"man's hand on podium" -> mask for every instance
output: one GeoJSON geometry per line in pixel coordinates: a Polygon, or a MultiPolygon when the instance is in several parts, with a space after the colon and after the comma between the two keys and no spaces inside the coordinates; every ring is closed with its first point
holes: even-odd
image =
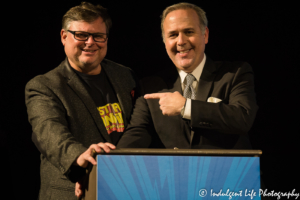
{"type": "MultiPolygon", "coordinates": [[[[92,144],[87,150],[78,157],[74,163],[74,164],[82,167],[85,168],[87,167],[89,162],[94,165],[98,164],[97,163],[95,159],[94,159],[92,155],[94,151],[101,154],[102,150],[107,153],[111,152],[110,151],[110,149],[114,149],[116,148],[113,144],[109,143],[103,143],[101,142],[97,144],[92,144]]],[[[78,181],[75,185],[75,194],[77,197],[81,197],[83,193],[84,187],[83,189],[82,181],[78,181]]]]}
{"type": "Polygon", "coordinates": [[[86,168],[89,162],[94,165],[98,164],[97,163],[96,161],[92,156],[93,150],[98,153],[101,153],[102,151],[102,150],[107,153],[111,152],[110,151],[110,149],[115,149],[116,147],[112,144],[107,142],[105,143],[99,142],[101,143],[96,144],[92,144],[88,149],[77,158],[75,163],[73,164],[80,166],[84,168],[86,168]]]}

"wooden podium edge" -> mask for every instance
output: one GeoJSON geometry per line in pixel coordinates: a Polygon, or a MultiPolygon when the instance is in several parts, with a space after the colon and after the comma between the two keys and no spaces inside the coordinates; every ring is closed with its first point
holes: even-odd
{"type": "Polygon", "coordinates": [[[111,150],[111,152],[107,154],[108,153],[103,152],[98,154],[127,155],[184,155],[188,156],[192,155],[203,156],[241,156],[241,157],[245,156],[249,157],[253,156],[258,157],[262,155],[262,151],[260,150],[239,150],[233,149],[235,150],[229,149],[177,149],[179,148],[171,149],[159,149],[139,148],[118,148],[120,149],[111,150]]]}

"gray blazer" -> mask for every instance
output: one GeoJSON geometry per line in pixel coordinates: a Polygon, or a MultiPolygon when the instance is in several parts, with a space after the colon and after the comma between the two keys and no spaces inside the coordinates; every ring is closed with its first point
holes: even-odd
{"type": "MultiPolygon", "coordinates": [[[[40,199],[76,199],[74,191],[75,185],[69,178],[73,168],[72,164],[80,154],[82,154],[91,144],[111,141],[101,118],[95,104],[77,75],[71,68],[66,58],[58,67],[43,75],[37,76],[28,82],[25,89],[25,98],[29,121],[32,126],[32,139],[35,144],[41,153],[41,166],[40,170],[41,180],[40,199]]],[[[125,127],[126,127],[132,112],[133,92],[137,85],[131,69],[105,59],[101,63],[102,69],[106,72],[107,76],[113,87],[121,107],[125,127]]]]}

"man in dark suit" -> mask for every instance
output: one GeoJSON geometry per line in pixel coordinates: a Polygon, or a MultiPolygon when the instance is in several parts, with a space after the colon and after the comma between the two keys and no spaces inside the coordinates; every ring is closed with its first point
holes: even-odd
{"type": "Polygon", "coordinates": [[[31,123],[33,132],[32,137],[33,141],[41,153],[41,166],[40,170],[41,184],[39,199],[77,199],[76,196],[81,196],[81,190],[76,190],[74,195],[75,182],[79,180],[89,162],[95,165],[96,161],[91,155],[93,149],[97,152],[103,151],[108,152],[114,149],[126,126],[132,112],[133,95],[136,84],[134,77],[130,69],[106,59],[108,35],[111,21],[105,8],[84,2],[77,6],[72,8],[64,15],[61,33],[61,39],[67,58],[57,67],[44,75],[40,75],[30,80],[26,86],[25,93],[29,122],[31,123]]]}
{"type": "Polygon", "coordinates": [[[161,25],[163,38],[167,52],[177,69],[161,73],[156,76],[143,79],[141,83],[144,96],[138,98],[131,119],[130,123],[117,147],[149,147],[168,148],[245,149],[251,148],[247,133],[253,123],[258,108],[256,104],[254,88],[253,73],[249,64],[241,62],[214,62],[204,54],[205,46],[208,42],[209,31],[207,27],[207,20],[204,11],[197,6],[187,3],[179,3],[166,8],[163,13],[161,25]]]}

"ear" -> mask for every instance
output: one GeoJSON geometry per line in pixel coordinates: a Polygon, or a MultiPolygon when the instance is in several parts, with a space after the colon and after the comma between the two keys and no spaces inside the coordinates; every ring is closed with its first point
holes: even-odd
{"type": "Polygon", "coordinates": [[[63,45],[64,47],[66,42],[67,37],[67,33],[63,28],[60,33],[61,37],[61,41],[63,45]]]}
{"type": "Polygon", "coordinates": [[[209,30],[207,26],[204,34],[205,40],[205,44],[209,43],[208,42],[209,34],[209,30]]]}

